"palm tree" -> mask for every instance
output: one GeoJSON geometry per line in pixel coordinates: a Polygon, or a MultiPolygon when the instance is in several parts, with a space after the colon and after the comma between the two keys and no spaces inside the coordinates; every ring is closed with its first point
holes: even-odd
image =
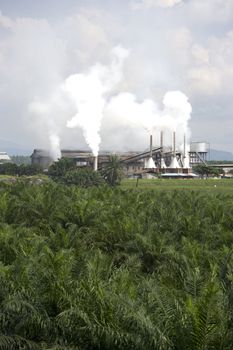
{"type": "Polygon", "coordinates": [[[110,155],[108,159],[108,165],[102,169],[102,174],[107,183],[111,186],[115,186],[119,184],[123,176],[122,164],[118,156],[116,155],[110,155]]]}

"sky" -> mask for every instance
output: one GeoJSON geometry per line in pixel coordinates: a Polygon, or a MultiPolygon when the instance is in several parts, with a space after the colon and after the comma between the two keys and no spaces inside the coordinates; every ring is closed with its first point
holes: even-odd
{"type": "MultiPolygon", "coordinates": [[[[191,141],[208,141],[213,149],[233,151],[233,0],[51,0],[0,0],[0,115],[1,121],[0,138],[22,145],[24,149],[45,148],[49,147],[49,132],[51,128],[59,132],[62,148],[85,148],[86,144],[81,129],[70,129],[66,127],[67,120],[71,119],[73,111],[59,89],[67,78],[74,74],[84,74],[98,62],[103,65],[110,65],[112,49],[119,45],[128,51],[129,55],[123,64],[121,80],[111,92],[112,96],[126,91],[135,95],[138,102],[150,99],[160,106],[166,91],[179,90],[187,96],[192,106],[192,117],[190,123],[191,141]],[[44,113],[35,113],[33,107],[39,101],[44,113]]],[[[144,149],[148,142],[146,133],[142,130],[136,130],[134,125],[125,123],[124,116],[118,120],[107,115],[103,117],[101,129],[101,148],[114,150],[121,147],[125,150],[131,149],[144,149]]]]}

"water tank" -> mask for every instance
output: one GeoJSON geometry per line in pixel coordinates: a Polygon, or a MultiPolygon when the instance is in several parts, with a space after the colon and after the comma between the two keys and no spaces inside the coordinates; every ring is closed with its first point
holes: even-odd
{"type": "Polygon", "coordinates": [[[190,145],[190,152],[203,153],[207,153],[209,149],[209,144],[205,142],[192,142],[190,145]]]}

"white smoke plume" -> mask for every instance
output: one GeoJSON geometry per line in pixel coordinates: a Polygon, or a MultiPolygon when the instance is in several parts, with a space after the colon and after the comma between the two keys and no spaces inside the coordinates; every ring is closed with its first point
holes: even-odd
{"type": "MultiPolygon", "coordinates": [[[[122,121],[126,127],[141,128],[143,127],[149,135],[154,133],[156,131],[167,131],[172,138],[172,132],[177,131],[177,138],[180,144],[183,142],[183,135],[186,134],[188,139],[190,135],[188,124],[191,117],[192,108],[186,95],[179,91],[171,91],[166,93],[163,99],[163,107],[161,110],[157,103],[150,99],[146,99],[142,102],[138,102],[136,96],[130,93],[120,93],[119,95],[112,97],[107,107],[105,112],[109,118],[122,121]]],[[[172,139],[167,142],[172,144],[172,139]]]]}
{"type": "Polygon", "coordinates": [[[67,127],[72,128],[78,127],[82,128],[85,139],[88,145],[91,149],[94,156],[98,155],[100,143],[101,143],[100,131],[103,114],[107,102],[107,96],[122,79],[122,69],[124,61],[128,55],[128,51],[120,46],[116,46],[112,51],[113,58],[112,62],[108,67],[98,63],[89,69],[89,71],[85,74],[75,74],[67,78],[64,84],[64,91],[68,93],[68,94],[75,104],[76,110],[75,116],[67,122],[67,127]]]}
{"type": "Polygon", "coordinates": [[[50,146],[50,152],[53,159],[56,160],[60,158],[61,158],[60,143],[60,139],[58,135],[54,134],[50,134],[49,136],[50,146]]]}
{"type": "Polygon", "coordinates": [[[172,145],[172,132],[177,131],[177,144],[182,148],[183,136],[185,133],[188,139],[190,135],[188,124],[191,117],[192,108],[185,94],[179,91],[170,91],[165,94],[162,103],[162,107],[152,99],[146,99],[139,101],[133,93],[127,92],[122,92],[114,95],[116,87],[123,81],[123,66],[125,59],[129,56],[129,51],[117,45],[112,51],[112,60],[109,65],[105,65],[98,63],[93,66],[85,73],[75,74],[68,77],[55,91],[49,98],[45,99],[36,97],[29,105],[29,111],[36,116],[35,122],[43,124],[47,130],[47,138],[50,144],[50,153],[54,160],[61,157],[60,145],[65,128],[81,128],[86,142],[90,148],[94,156],[98,156],[101,139],[101,125],[103,121],[103,134],[105,142],[106,140],[106,132],[110,134],[108,141],[102,146],[106,149],[111,149],[115,138],[117,145],[122,145],[116,150],[124,149],[128,142],[127,132],[136,135],[137,144],[132,147],[137,150],[142,138],[160,131],[165,131],[164,144],[172,145]],[[112,130],[107,129],[110,124],[112,130]],[[166,141],[166,135],[170,137],[166,141]],[[124,132],[120,132],[123,128],[124,132]]]}
{"type": "Polygon", "coordinates": [[[66,97],[60,86],[59,86],[50,97],[46,99],[44,98],[35,97],[33,101],[28,105],[28,110],[31,116],[33,116],[34,126],[36,128],[39,130],[46,130],[46,135],[43,137],[48,140],[49,144],[49,152],[52,159],[56,160],[61,158],[61,139],[62,131],[64,130],[67,117],[70,113],[70,106],[66,97]]]}
{"type": "Polygon", "coordinates": [[[188,97],[183,93],[179,91],[172,91],[166,93],[163,100],[164,110],[162,114],[162,119],[166,120],[170,120],[170,125],[171,129],[173,126],[173,131],[176,131],[177,128],[182,128],[183,133],[186,133],[188,128],[188,123],[191,118],[192,107],[188,100],[188,97]]]}

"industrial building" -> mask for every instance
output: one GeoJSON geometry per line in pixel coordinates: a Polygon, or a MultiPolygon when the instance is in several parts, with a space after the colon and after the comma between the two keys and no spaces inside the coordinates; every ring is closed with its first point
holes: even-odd
{"type": "MultiPolygon", "coordinates": [[[[163,134],[161,131],[160,145],[156,147],[153,147],[153,139],[151,134],[150,139],[150,148],[144,152],[118,152],[117,155],[122,165],[123,170],[127,176],[136,176],[146,174],[151,174],[153,175],[160,174],[165,177],[192,177],[192,166],[196,164],[205,163],[207,159],[209,147],[207,143],[203,142],[195,142],[191,143],[189,152],[187,150],[187,146],[185,136],[184,137],[184,145],[182,151],[176,149],[176,132],[173,133],[173,145],[170,147],[163,147],[163,134]]],[[[108,165],[109,161],[110,152],[102,152],[98,155],[98,159],[90,152],[82,150],[61,150],[61,156],[68,158],[73,159],[78,167],[90,167],[95,169],[95,170],[104,168],[108,165]]],[[[31,157],[31,163],[40,165],[43,169],[47,169],[54,162],[48,150],[35,149],[31,157]]]]}
{"type": "Polygon", "coordinates": [[[205,165],[208,160],[208,157],[210,153],[210,144],[206,142],[191,142],[190,147],[189,157],[190,159],[190,164],[192,165],[204,163],[205,165]]]}
{"type": "Polygon", "coordinates": [[[11,159],[7,153],[5,152],[0,152],[0,164],[4,164],[4,163],[12,161],[11,160],[11,159]]]}
{"type": "MultiPolygon", "coordinates": [[[[144,158],[149,152],[143,153],[143,157],[140,152],[122,152],[117,154],[122,162],[123,168],[127,174],[132,174],[141,172],[144,168],[144,158]]],[[[73,159],[77,166],[78,167],[87,167],[94,168],[95,158],[92,153],[87,151],[81,150],[61,150],[61,156],[66,158],[73,159]]],[[[54,162],[49,152],[49,151],[39,149],[35,149],[31,156],[31,160],[32,164],[36,164],[40,165],[44,169],[48,169],[49,166],[54,162]]],[[[103,152],[98,155],[98,163],[97,167],[99,169],[103,168],[108,165],[109,157],[112,153],[108,152],[103,152]]],[[[155,154],[155,150],[153,150],[153,154],[155,154]]]]}

